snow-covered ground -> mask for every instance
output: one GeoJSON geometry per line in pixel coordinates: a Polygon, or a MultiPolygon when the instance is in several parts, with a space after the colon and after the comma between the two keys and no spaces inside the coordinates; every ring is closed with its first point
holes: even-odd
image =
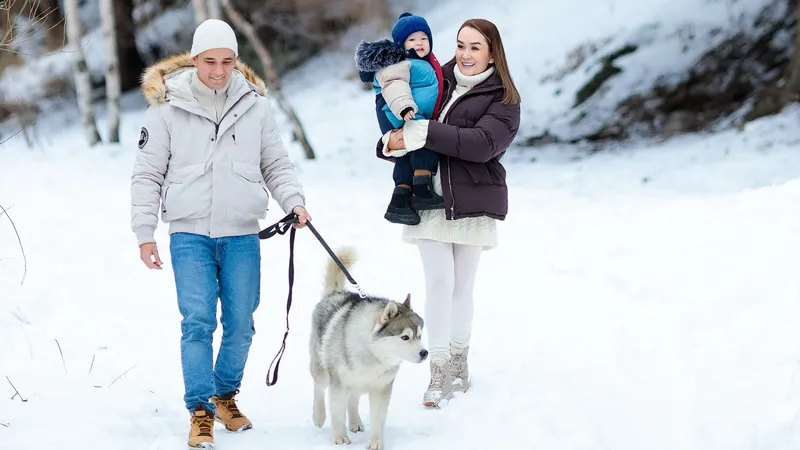
{"type": "MultiPolygon", "coordinates": [[[[419,402],[427,382],[425,365],[405,365],[400,372],[388,419],[386,449],[449,448],[535,448],[553,450],[786,450],[800,447],[800,280],[797,260],[800,253],[800,135],[796,109],[750,124],[745,130],[679,138],[591,155],[564,146],[514,151],[506,160],[511,197],[509,219],[499,225],[501,246],[484,254],[476,290],[477,309],[471,363],[475,387],[439,411],[424,410],[419,402]]],[[[39,124],[42,146],[28,150],[20,136],[4,144],[0,153],[0,203],[16,222],[28,260],[23,284],[23,262],[10,221],[0,217],[0,450],[81,449],[184,449],[188,428],[179,363],[180,329],[164,224],[157,233],[167,271],[155,272],[143,268],[129,224],[129,178],[143,110],[134,92],[127,97],[121,144],[87,149],[74,117],[58,116],[39,124]]],[[[316,227],[331,246],[356,244],[362,257],[352,274],[367,291],[400,298],[410,291],[415,309],[424,310],[424,285],[415,247],[400,242],[400,229],[381,218],[391,192],[391,165],[372,156],[377,133],[370,95],[353,80],[350,50],[321,56],[287,78],[286,88],[320,157],[316,162],[304,161],[298,145],[291,143],[316,227]]],[[[290,318],[291,330],[278,385],[268,388],[263,380],[284,334],[288,237],[263,240],[263,299],[255,318],[257,330],[239,404],[255,423],[255,429],[236,436],[217,428],[217,449],[332,448],[329,425],[317,430],[311,422],[312,383],[307,371],[307,340],[311,310],[318,297],[327,254],[307,229],[297,237],[295,300],[290,318]]],[[[539,82],[547,59],[561,59],[575,44],[621,30],[636,30],[649,21],[710,20],[719,3],[620,0],[602,3],[578,0],[533,3],[513,0],[490,4],[443,3],[427,12],[440,60],[446,60],[457,26],[468,17],[487,17],[499,23],[525,104],[526,130],[535,130],[566,109],[539,82]]],[[[683,65],[685,55],[662,48],[663,56],[683,65]]],[[[726,8],[756,8],[757,0],[742,0],[726,8]]],[[[284,216],[274,203],[265,226],[284,216]]],[[[366,435],[355,436],[353,446],[365,446],[366,435]]]]}

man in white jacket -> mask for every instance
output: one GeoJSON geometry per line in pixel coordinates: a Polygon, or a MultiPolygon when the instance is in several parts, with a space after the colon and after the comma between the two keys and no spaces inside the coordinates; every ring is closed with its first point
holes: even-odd
{"type": "Polygon", "coordinates": [[[260,301],[260,264],[259,219],[265,218],[271,194],[286,213],[293,212],[299,216],[299,228],[309,220],[303,190],[280,136],[262,80],[238,59],[238,46],[234,32],[226,22],[211,19],[199,25],[194,34],[191,52],[162,61],[147,70],[142,79],[142,91],[149,105],[140,134],[131,187],[132,227],[140,247],[140,257],[148,268],[160,270],[162,266],[154,237],[160,211],[162,222],[169,223],[170,251],[182,323],[181,360],[185,389],[184,402],[192,417],[188,445],[193,448],[212,448],[215,416],[231,431],[243,431],[253,426],[233,400],[240,386],[254,331],[253,314],[260,301]],[[212,335],[216,329],[217,300],[221,302],[223,335],[215,366],[212,357],[212,335]]]}

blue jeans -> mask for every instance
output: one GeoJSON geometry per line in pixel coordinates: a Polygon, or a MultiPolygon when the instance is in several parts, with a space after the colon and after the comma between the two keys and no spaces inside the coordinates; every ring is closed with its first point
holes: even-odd
{"type": "Polygon", "coordinates": [[[192,411],[199,404],[213,412],[216,408],[209,402],[210,396],[227,394],[239,390],[252,340],[255,333],[253,314],[257,308],[260,300],[260,243],[257,235],[250,235],[215,238],[189,233],[175,233],[170,236],[170,251],[175,280],[179,310],[182,316],[181,359],[185,390],[184,399],[186,408],[192,411]],[[219,298],[221,305],[222,338],[215,366],[212,357],[212,338],[217,326],[217,302],[219,298]]]}

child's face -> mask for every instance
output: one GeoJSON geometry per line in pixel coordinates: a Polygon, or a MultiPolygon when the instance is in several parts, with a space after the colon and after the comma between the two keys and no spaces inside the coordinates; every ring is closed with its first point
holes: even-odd
{"type": "Polygon", "coordinates": [[[430,42],[428,38],[427,34],[421,31],[417,31],[409,35],[405,41],[405,49],[407,50],[414,49],[419,57],[423,57],[427,55],[430,51],[430,42]]]}

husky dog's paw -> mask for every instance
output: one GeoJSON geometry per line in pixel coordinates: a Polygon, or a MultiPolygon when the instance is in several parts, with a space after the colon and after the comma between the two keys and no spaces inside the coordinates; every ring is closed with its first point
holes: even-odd
{"type": "Polygon", "coordinates": [[[350,431],[356,433],[365,431],[365,427],[360,417],[356,417],[354,418],[350,418],[349,423],[349,427],[350,431]]]}
{"type": "Polygon", "coordinates": [[[348,445],[352,443],[346,434],[341,434],[343,435],[334,436],[334,443],[337,445],[348,445]]]}
{"type": "Polygon", "coordinates": [[[365,448],[369,450],[383,450],[384,448],[382,440],[379,438],[370,438],[365,448]]]}
{"type": "Polygon", "coordinates": [[[324,404],[315,404],[313,412],[313,422],[316,427],[321,428],[324,424],[326,420],[326,412],[324,404]]]}

